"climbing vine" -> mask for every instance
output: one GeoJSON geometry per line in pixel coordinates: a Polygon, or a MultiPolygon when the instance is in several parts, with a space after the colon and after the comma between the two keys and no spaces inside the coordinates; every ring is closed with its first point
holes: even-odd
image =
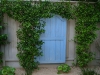
{"type": "Polygon", "coordinates": [[[94,59],[94,55],[93,53],[89,51],[90,46],[94,40],[95,40],[97,36],[96,32],[98,29],[97,24],[99,20],[99,17],[98,17],[100,14],[96,8],[97,3],[92,4],[88,3],[84,3],[82,2],[81,4],[81,1],[78,5],[77,7],[76,5],[75,11],[75,15],[77,19],[76,22],[76,26],[75,28],[76,32],[75,41],[77,44],[76,49],[77,57],[76,61],[77,59],[77,64],[81,67],[85,66],[91,61],[94,59]]]}
{"type": "Polygon", "coordinates": [[[61,3],[56,3],[44,2],[38,1],[40,2],[34,2],[34,3],[33,5],[31,1],[27,2],[23,1],[8,1],[4,0],[6,1],[2,1],[3,5],[3,10],[2,8],[3,13],[7,13],[8,15],[8,16],[13,18],[21,23],[20,27],[17,32],[17,36],[20,41],[19,41],[17,46],[18,52],[17,56],[18,56],[21,66],[25,69],[26,73],[26,75],[31,75],[33,70],[37,68],[38,68],[38,61],[36,59],[37,57],[42,55],[41,47],[43,43],[42,39],[41,41],[40,39],[40,35],[46,31],[44,30],[45,22],[41,19],[44,18],[49,18],[53,17],[54,14],[58,14],[61,15],[61,16],[69,19],[72,18],[71,13],[70,4],[66,3],[64,3],[64,5],[61,3]]]}
{"type": "Polygon", "coordinates": [[[20,27],[17,32],[17,36],[19,40],[18,44],[17,45],[18,53],[17,55],[19,59],[20,63],[21,66],[25,69],[26,73],[26,75],[31,75],[33,70],[37,68],[38,68],[38,62],[36,59],[37,57],[42,55],[41,47],[44,41],[40,40],[40,35],[46,31],[44,29],[45,23],[46,22],[41,19],[44,18],[49,18],[53,17],[54,14],[56,14],[60,15],[65,18],[70,19],[76,19],[76,26],[75,28],[76,32],[75,41],[77,44],[76,51],[77,55],[76,60],[77,60],[77,64],[82,67],[83,66],[87,65],[87,64],[94,59],[93,54],[89,51],[89,47],[96,37],[96,33],[95,33],[98,29],[96,25],[98,23],[100,16],[99,17],[100,13],[99,13],[100,11],[96,8],[99,8],[96,4],[100,5],[99,4],[99,3],[90,4],[85,2],[79,3],[78,4],[75,8],[72,6],[70,2],[57,2],[59,3],[47,2],[48,1],[42,2],[41,0],[37,2],[27,1],[19,1],[21,0],[16,1],[12,1],[2,0],[2,12],[7,14],[10,17],[20,22],[20,27]]]}
{"type": "MultiPolygon", "coordinates": [[[[1,46],[1,45],[5,45],[6,44],[7,36],[6,34],[2,34],[3,31],[2,30],[4,29],[3,22],[3,18],[2,7],[0,3],[0,48],[1,46]]],[[[0,63],[1,65],[3,61],[2,60],[3,53],[0,49],[0,63]]]]}

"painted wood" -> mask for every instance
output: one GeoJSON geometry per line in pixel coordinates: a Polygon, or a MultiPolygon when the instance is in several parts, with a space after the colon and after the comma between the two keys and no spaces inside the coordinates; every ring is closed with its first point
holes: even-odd
{"type": "Polygon", "coordinates": [[[65,60],[66,54],[66,27],[67,23],[66,25],[66,19],[63,18],[57,15],[55,15],[55,16],[51,18],[43,19],[46,23],[45,29],[45,33],[41,35],[41,38],[40,39],[44,41],[44,43],[42,47],[43,55],[44,56],[39,57],[38,60],[40,63],[65,63],[66,59],[65,60]]]}

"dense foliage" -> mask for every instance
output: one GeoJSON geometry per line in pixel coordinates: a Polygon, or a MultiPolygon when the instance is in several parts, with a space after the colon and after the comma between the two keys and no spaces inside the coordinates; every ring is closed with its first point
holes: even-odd
{"type": "Polygon", "coordinates": [[[58,70],[57,74],[64,73],[68,73],[71,69],[69,65],[66,64],[62,64],[57,67],[57,72],[58,70]]]}
{"type": "Polygon", "coordinates": [[[40,2],[42,1],[34,2],[34,3],[30,1],[12,1],[2,0],[1,5],[2,5],[2,9],[1,9],[3,13],[5,13],[10,17],[20,22],[20,27],[17,32],[17,36],[20,41],[19,41],[17,46],[18,52],[17,56],[18,56],[21,65],[25,70],[27,75],[31,75],[33,70],[37,68],[38,68],[38,61],[36,61],[36,59],[37,57],[42,55],[41,47],[44,41],[40,40],[40,35],[46,31],[44,30],[45,22],[41,19],[44,18],[49,18],[53,17],[54,14],[56,14],[60,15],[65,18],[70,19],[76,19],[76,25],[75,29],[76,31],[75,42],[77,43],[76,50],[77,55],[76,59],[77,61],[77,65],[81,66],[86,66],[89,62],[93,60],[93,54],[89,51],[89,47],[96,37],[96,33],[95,33],[98,29],[96,25],[98,22],[100,18],[100,4],[98,3],[91,4],[86,2],[78,3],[78,5],[73,7],[70,2],[60,2],[56,3],[50,2],[40,2]]]}
{"type": "MultiPolygon", "coordinates": [[[[0,46],[3,45],[5,45],[6,44],[7,36],[6,34],[2,34],[3,31],[2,30],[4,29],[3,24],[3,18],[2,7],[0,3],[0,46]]],[[[0,49],[0,64],[2,64],[2,58],[3,54],[0,49]]]]}
{"type": "Polygon", "coordinates": [[[82,67],[82,66],[86,66],[87,64],[88,63],[94,59],[93,53],[89,51],[90,46],[94,40],[95,40],[97,36],[96,31],[98,30],[97,25],[97,24],[99,20],[99,16],[100,12],[99,14],[98,9],[97,10],[95,9],[97,4],[96,3],[94,4],[86,3],[82,3],[80,2],[78,6],[75,7],[75,14],[77,19],[76,22],[76,26],[75,28],[76,32],[75,41],[77,44],[76,48],[77,58],[77,64],[82,67]]]}
{"type": "Polygon", "coordinates": [[[4,66],[0,71],[0,75],[15,75],[15,68],[7,66],[4,66]]]}
{"type": "Polygon", "coordinates": [[[66,3],[65,2],[63,6],[61,2],[60,4],[58,3],[42,2],[34,3],[36,4],[32,5],[31,2],[15,1],[10,2],[8,1],[2,1],[3,7],[2,11],[4,12],[2,13],[7,13],[8,15],[9,16],[13,18],[21,23],[20,28],[17,32],[17,36],[20,41],[19,41],[17,46],[18,52],[17,56],[18,56],[21,66],[25,69],[27,75],[31,75],[33,70],[37,68],[38,66],[38,61],[36,61],[36,57],[41,56],[42,54],[41,47],[43,43],[41,39],[40,41],[40,35],[46,31],[44,29],[45,23],[41,18],[49,18],[53,16],[54,15],[50,13],[53,13],[58,14],[69,19],[73,16],[71,16],[71,11],[69,10],[72,10],[68,8],[64,9],[62,8],[69,7],[69,5],[70,4],[66,3]],[[62,12],[59,12],[60,11],[62,12]],[[64,13],[66,14],[63,14],[64,13]]]}
{"type": "Polygon", "coordinates": [[[99,74],[93,69],[86,68],[82,68],[81,70],[82,74],[79,75],[100,75],[100,74],[99,74]]]}

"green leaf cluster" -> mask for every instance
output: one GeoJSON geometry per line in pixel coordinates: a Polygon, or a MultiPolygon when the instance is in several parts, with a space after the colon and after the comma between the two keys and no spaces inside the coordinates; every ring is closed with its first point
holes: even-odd
{"type": "Polygon", "coordinates": [[[82,68],[81,70],[82,74],[80,75],[100,75],[100,74],[97,74],[95,70],[87,68],[82,68]]]}
{"type": "Polygon", "coordinates": [[[0,54],[0,63],[1,65],[3,61],[2,60],[3,53],[1,51],[0,54]]]}
{"type": "Polygon", "coordinates": [[[41,34],[45,32],[44,28],[45,24],[45,21],[42,19],[49,18],[53,17],[54,14],[56,14],[60,15],[65,18],[69,18],[68,19],[72,18],[71,11],[71,5],[67,3],[61,4],[63,3],[53,3],[45,1],[46,2],[40,2],[42,1],[32,3],[31,1],[12,1],[2,0],[2,2],[1,2],[3,9],[2,7],[2,12],[7,14],[10,17],[20,22],[22,24],[18,27],[20,27],[17,32],[17,36],[19,40],[18,44],[17,45],[18,53],[17,55],[19,59],[20,65],[25,69],[26,73],[26,75],[31,75],[33,70],[38,68],[38,66],[39,62],[35,59],[38,57],[42,55],[41,46],[42,48],[43,41],[41,40],[40,39],[41,34]]]}
{"type": "MultiPolygon", "coordinates": [[[[5,45],[7,42],[7,35],[5,34],[3,34],[3,28],[4,30],[3,21],[3,17],[2,8],[2,4],[0,2],[0,48],[1,46],[1,45],[5,45]]],[[[2,60],[3,53],[2,53],[0,49],[0,63],[1,65],[3,61],[2,60]]]]}
{"type": "MultiPolygon", "coordinates": [[[[93,55],[94,54],[90,52],[89,49],[90,46],[97,36],[96,31],[98,30],[97,25],[97,24],[100,20],[100,4],[99,2],[91,4],[86,2],[80,2],[75,6],[71,5],[71,3],[70,2],[66,3],[62,2],[55,3],[46,1],[42,2],[41,0],[37,2],[25,1],[18,0],[16,1],[12,1],[2,0],[0,4],[1,4],[2,9],[0,9],[4,15],[5,12],[9,17],[10,17],[20,22],[20,27],[17,32],[17,36],[19,40],[18,44],[17,45],[18,53],[17,55],[19,59],[20,63],[21,66],[25,69],[26,73],[26,75],[32,75],[32,71],[37,68],[38,68],[38,64],[39,62],[35,59],[38,57],[42,55],[41,47],[42,47],[43,42],[44,41],[40,40],[41,33],[42,35],[45,31],[44,29],[45,23],[46,22],[42,19],[49,18],[53,17],[56,14],[60,15],[64,18],[71,19],[76,19],[76,25],[75,30],[76,34],[75,37],[75,41],[77,44],[76,48],[77,58],[77,64],[82,67],[83,66],[87,65],[88,63],[94,59],[93,55]]],[[[0,22],[2,21],[1,19],[0,22]]]]}
{"type": "Polygon", "coordinates": [[[7,66],[4,66],[1,71],[0,75],[15,75],[15,68],[7,66]]]}
{"type": "Polygon", "coordinates": [[[90,45],[93,43],[97,36],[96,31],[100,29],[97,27],[97,23],[99,22],[99,17],[100,13],[98,12],[98,8],[96,11],[95,7],[96,8],[98,3],[90,4],[91,3],[81,2],[78,4],[79,5],[75,7],[75,12],[74,10],[76,18],[76,22],[75,33],[76,31],[75,41],[77,44],[76,48],[77,58],[76,57],[77,61],[77,64],[81,67],[85,66],[94,59],[94,55],[93,53],[89,51],[90,45]]]}
{"type": "Polygon", "coordinates": [[[69,65],[65,64],[62,64],[57,67],[58,72],[56,73],[60,74],[61,72],[66,73],[68,73],[71,69],[69,65]]]}

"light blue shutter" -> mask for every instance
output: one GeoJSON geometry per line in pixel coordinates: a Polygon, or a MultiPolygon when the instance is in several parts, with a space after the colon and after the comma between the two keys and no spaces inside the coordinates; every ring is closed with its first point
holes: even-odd
{"type": "Polygon", "coordinates": [[[67,23],[66,25],[66,19],[63,18],[57,15],[53,16],[55,17],[44,19],[44,20],[46,23],[45,29],[45,33],[41,35],[41,40],[45,41],[44,42],[43,47],[42,45],[43,56],[39,57],[38,60],[40,63],[64,63],[66,59],[65,60],[66,54],[66,38],[67,40],[66,35],[66,31],[67,27],[66,29],[67,25],[66,27],[67,23]]]}

